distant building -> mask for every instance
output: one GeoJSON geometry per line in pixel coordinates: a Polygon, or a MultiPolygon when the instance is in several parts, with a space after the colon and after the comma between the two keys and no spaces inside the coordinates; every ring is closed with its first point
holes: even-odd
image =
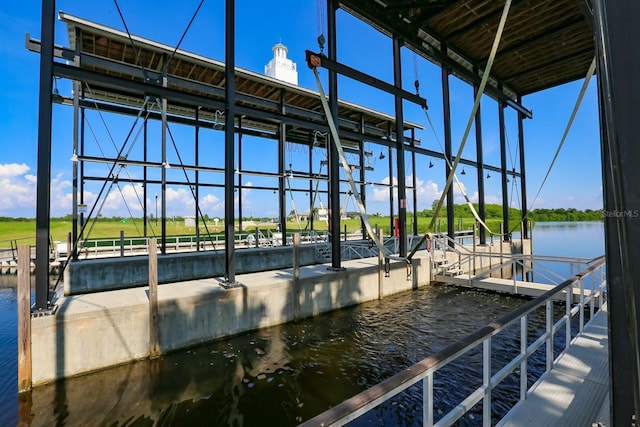
{"type": "Polygon", "coordinates": [[[298,83],[297,65],[291,60],[287,58],[287,54],[288,50],[286,46],[278,42],[272,49],[274,56],[265,67],[264,75],[293,84],[297,85],[298,83]]]}
{"type": "Polygon", "coordinates": [[[185,216],[184,219],[184,226],[187,227],[195,227],[195,216],[185,216]]]}

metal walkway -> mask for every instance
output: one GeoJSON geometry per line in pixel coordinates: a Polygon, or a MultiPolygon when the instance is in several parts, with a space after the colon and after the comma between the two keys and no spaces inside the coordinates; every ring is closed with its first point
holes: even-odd
{"type": "Polygon", "coordinates": [[[602,406],[607,404],[609,391],[607,313],[606,304],[585,328],[584,333],[576,339],[570,348],[558,358],[551,371],[544,374],[529,393],[527,399],[519,402],[512,409],[497,426],[589,426],[596,421],[606,424],[607,420],[599,419],[602,406]]]}

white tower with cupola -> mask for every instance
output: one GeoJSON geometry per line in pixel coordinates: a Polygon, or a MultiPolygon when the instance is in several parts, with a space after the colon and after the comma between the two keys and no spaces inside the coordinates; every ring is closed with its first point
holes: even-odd
{"type": "Polygon", "coordinates": [[[264,75],[297,85],[298,83],[298,76],[296,64],[291,60],[287,58],[287,47],[281,43],[277,43],[272,49],[274,56],[265,67],[264,75]]]}

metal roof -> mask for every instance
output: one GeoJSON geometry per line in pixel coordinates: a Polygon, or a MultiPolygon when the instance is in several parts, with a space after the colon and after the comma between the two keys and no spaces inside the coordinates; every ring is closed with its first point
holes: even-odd
{"type": "MultiPolygon", "coordinates": [[[[490,83],[494,93],[500,92],[513,100],[520,96],[550,88],[554,86],[584,77],[594,55],[590,0],[513,0],[510,9],[495,61],[491,71],[490,83]]],[[[500,0],[340,0],[339,5],[344,9],[387,34],[402,38],[407,46],[426,58],[438,64],[451,67],[454,74],[469,82],[479,81],[478,72],[474,70],[474,66],[482,70],[486,64],[505,2],[500,0]]]]}
{"type": "MultiPolygon", "coordinates": [[[[168,87],[172,88],[173,82],[178,81],[182,83],[178,90],[224,102],[225,67],[223,62],[178,49],[173,55],[175,48],[140,37],[132,35],[135,51],[127,33],[61,12],[58,19],[66,23],[69,37],[70,50],[80,55],[80,68],[115,77],[142,82],[149,75],[158,75],[168,57],[174,55],[168,65],[167,74],[180,80],[169,80],[168,87]]],[[[265,113],[279,114],[281,109],[280,100],[284,96],[287,115],[305,121],[308,127],[292,125],[287,131],[288,139],[300,142],[310,142],[315,128],[327,127],[318,92],[247,70],[236,67],[235,80],[236,92],[242,95],[235,100],[238,106],[249,106],[265,113]]],[[[344,101],[339,101],[340,128],[355,133],[361,133],[360,126],[362,120],[365,125],[364,134],[371,138],[386,139],[388,132],[395,130],[395,117],[344,101]]],[[[112,87],[93,85],[89,95],[94,98],[125,105],[140,106],[143,100],[139,97],[112,87]]],[[[278,120],[272,115],[265,119],[256,115],[242,120],[243,127],[276,133],[278,120]]],[[[169,112],[182,115],[193,116],[193,106],[169,105],[169,112]]],[[[214,110],[199,109],[201,119],[218,120],[214,110]]],[[[416,124],[405,122],[405,129],[423,128],[416,124]]]]}

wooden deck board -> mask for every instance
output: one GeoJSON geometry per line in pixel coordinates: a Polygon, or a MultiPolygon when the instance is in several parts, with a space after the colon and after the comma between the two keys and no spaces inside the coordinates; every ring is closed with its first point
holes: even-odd
{"type": "Polygon", "coordinates": [[[609,379],[608,366],[608,342],[606,305],[605,308],[597,313],[592,321],[585,329],[583,336],[579,337],[567,352],[562,355],[552,371],[543,375],[526,400],[518,403],[498,425],[503,426],[590,426],[598,416],[601,408],[608,398],[609,379]]]}

